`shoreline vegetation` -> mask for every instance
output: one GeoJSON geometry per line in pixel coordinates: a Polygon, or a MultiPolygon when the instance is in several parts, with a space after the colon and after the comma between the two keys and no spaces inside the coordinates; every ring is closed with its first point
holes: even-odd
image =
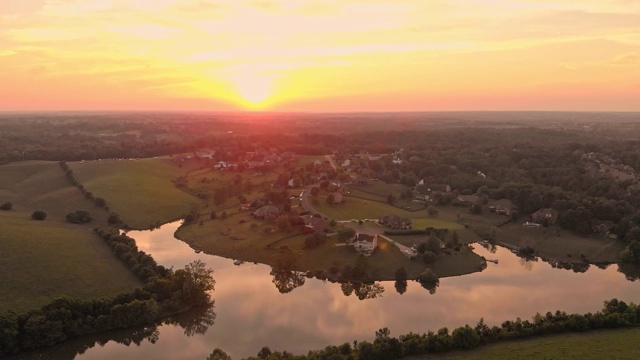
{"type": "Polygon", "coordinates": [[[150,255],[138,249],[134,240],[125,235],[121,235],[116,228],[95,228],[96,232],[113,252],[144,284],[129,293],[123,293],[115,297],[86,300],[73,299],[68,297],[57,298],[39,309],[20,314],[10,311],[0,314],[0,356],[7,355],[44,346],[51,346],[66,340],[84,335],[147,324],[190,309],[194,307],[212,304],[209,292],[214,289],[215,282],[212,275],[213,271],[199,261],[194,261],[183,269],[173,271],[157,264],[150,255]]]}
{"type": "MultiPolygon", "coordinates": [[[[459,356],[472,355],[490,346],[495,346],[512,344],[515,340],[532,339],[543,339],[550,335],[567,334],[590,334],[597,330],[632,329],[638,334],[640,323],[640,306],[615,299],[604,301],[603,309],[594,313],[578,314],[568,314],[559,310],[554,313],[537,314],[530,320],[517,319],[505,321],[499,326],[488,326],[481,317],[475,326],[464,325],[451,331],[445,328],[420,334],[412,333],[392,337],[389,329],[385,328],[377,330],[373,341],[355,341],[337,346],[328,346],[320,350],[310,350],[307,355],[294,355],[286,351],[272,351],[267,345],[261,349],[257,356],[245,358],[243,360],[317,360],[324,359],[341,360],[346,359],[369,360],[389,360],[405,358],[412,359],[441,359],[443,355],[456,351],[465,351],[459,356]]],[[[628,356],[634,356],[628,352],[640,352],[640,349],[618,349],[628,356]]],[[[214,353],[225,353],[220,349],[215,349],[214,353]]],[[[567,354],[556,354],[560,358],[564,358],[567,354]]],[[[513,353],[505,358],[513,358],[513,353]]],[[[543,352],[540,348],[535,353],[543,352]]]]}

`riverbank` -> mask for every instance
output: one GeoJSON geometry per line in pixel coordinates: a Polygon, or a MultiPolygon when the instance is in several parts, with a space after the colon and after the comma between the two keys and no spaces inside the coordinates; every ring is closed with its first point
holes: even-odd
{"type": "MultiPolygon", "coordinates": [[[[339,280],[342,271],[346,266],[354,268],[357,256],[353,246],[346,246],[337,240],[337,236],[328,236],[326,242],[312,249],[305,248],[305,239],[309,236],[296,229],[289,232],[271,231],[264,231],[265,224],[261,221],[253,219],[248,212],[230,213],[227,218],[207,221],[182,226],[176,232],[175,237],[189,244],[193,249],[210,254],[251,262],[263,263],[275,267],[282,261],[284,256],[291,256],[293,270],[312,273],[324,278],[339,280]],[[292,250],[285,255],[280,249],[284,248],[292,250]]],[[[460,250],[441,255],[435,263],[428,266],[420,258],[410,259],[394,245],[379,236],[378,248],[372,256],[368,257],[370,281],[395,280],[395,273],[398,268],[404,267],[410,279],[414,279],[429,267],[440,277],[458,276],[480,271],[485,263],[482,258],[464,247],[460,250]]]]}

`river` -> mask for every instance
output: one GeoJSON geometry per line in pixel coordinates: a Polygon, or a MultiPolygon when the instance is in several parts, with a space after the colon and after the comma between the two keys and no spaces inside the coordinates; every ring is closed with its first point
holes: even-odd
{"type": "Polygon", "coordinates": [[[393,282],[383,282],[384,293],[374,299],[359,300],[355,295],[345,296],[340,284],[311,279],[289,293],[281,294],[274,285],[270,266],[248,263],[236,267],[230,259],[194,252],[189,246],[172,236],[180,223],[174,222],[153,231],[131,231],[128,235],[136,239],[139,248],[153,256],[158,263],[168,267],[179,268],[198,258],[214,269],[216,284],[213,294],[215,317],[212,325],[195,332],[177,324],[162,324],[150,329],[137,329],[139,339],[131,342],[126,331],[75,340],[15,358],[66,359],[95,360],[100,359],[203,359],[217,346],[236,359],[256,355],[262,346],[268,345],[271,349],[303,354],[310,350],[357,340],[372,340],[376,330],[387,326],[395,336],[410,332],[424,332],[445,327],[451,329],[465,324],[474,325],[482,316],[489,327],[516,318],[530,319],[536,312],[544,313],[557,310],[580,313],[600,311],[604,300],[613,298],[636,303],[640,300],[640,283],[628,281],[615,264],[603,269],[593,266],[583,273],[554,268],[544,261],[525,261],[504,248],[497,248],[493,253],[476,244],[474,251],[487,258],[499,260],[498,264],[489,263],[484,271],[465,276],[441,279],[436,293],[432,295],[415,282],[410,282],[404,295],[397,294],[393,282]]]}

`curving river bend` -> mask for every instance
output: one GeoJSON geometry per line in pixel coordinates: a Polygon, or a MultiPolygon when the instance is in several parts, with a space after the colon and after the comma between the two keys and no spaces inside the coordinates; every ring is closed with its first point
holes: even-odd
{"type": "MultiPolygon", "coordinates": [[[[139,248],[152,255],[158,263],[168,267],[180,268],[198,258],[215,270],[215,319],[212,325],[201,327],[196,331],[183,325],[165,323],[153,328],[120,331],[71,341],[33,353],[23,354],[14,358],[67,359],[95,360],[100,359],[205,359],[214,348],[219,347],[236,359],[257,354],[261,347],[267,345],[273,350],[286,350],[298,354],[330,345],[337,345],[355,340],[372,340],[376,329],[388,327],[394,336],[410,332],[424,332],[445,327],[451,329],[465,324],[474,325],[482,316],[490,327],[517,318],[530,319],[535,313],[559,310],[581,313],[600,311],[603,301],[613,298],[636,303],[640,302],[640,283],[628,281],[615,264],[603,269],[591,265],[585,273],[555,268],[542,261],[526,261],[499,247],[492,253],[476,244],[474,251],[487,258],[499,260],[499,264],[488,263],[488,267],[482,272],[460,277],[441,279],[436,293],[432,295],[415,282],[410,282],[404,295],[397,294],[393,282],[383,282],[384,293],[375,299],[359,300],[355,295],[345,296],[340,284],[305,278],[304,285],[282,295],[274,285],[270,266],[247,263],[235,267],[232,260],[202,253],[196,254],[189,246],[172,237],[180,222],[173,222],[153,231],[132,231],[127,234],[136,240],[139,248]],[[132,342],[131,332],[145,333],[132,342]]],[[[188,323],[190,314],[186,314],[183,323],[188,323]]]]}

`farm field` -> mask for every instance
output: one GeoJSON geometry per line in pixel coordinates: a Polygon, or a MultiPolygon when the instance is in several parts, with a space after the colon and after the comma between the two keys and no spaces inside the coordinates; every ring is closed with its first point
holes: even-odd
{"type": "Polygon", "coordinates": [[[0,166],[0,202],[12,201],[14,210],[27,213],[27,218],[33,211],[40,210],[47,212],[47,219],[64,222],[67,214],[79,209],[88,211],[96,223],[106,222],[107,212],[85,198],[81,192],[69,182],[64,172],[56,162],[28,161],[0,166]]]}
{"type": "Polygon", "coordinates": [[[120,215],[122,221],[134,229],[147,229],[182,217],[190,212],[193,205],[198,203],[199,199],[177,188],[172,181],[188,171],[188,167],[177,167],[169,157],[159,159],[143,159],[135,161],[125,160],[112,160],[92,161],[84,163],[77,162],[69,164],[79,182],[96,197],[104,198],[109,208],[120,215]]]}
{"type": "Polygon", "coordinates": [[[0,312],[10,310],[23,312],[39,307],[60,296],[69,296],[74,298],[87,299],[116,295],[123,292],[128,292],[142,283],[115,256],[99,237],[93,233],[90,227],[58,222],[47,218],[43,221],[32,220],[29,213],[13,211],[0,211],[0,269],[0,312]]]}
{"type": "Polygon", "coordinates": [[[457,351],[439,355],[418,356],[406,358],[412,360],[473,360],[490,359],[494,360],[511,359],[570,359],[593,360],[607,359],[628,360],[633,360],[640,357],[640,347],[636,341],[640,335],[640,328],[627,329],[598,331],[547,336],[488,345],[469,351],[457,351]]]}

